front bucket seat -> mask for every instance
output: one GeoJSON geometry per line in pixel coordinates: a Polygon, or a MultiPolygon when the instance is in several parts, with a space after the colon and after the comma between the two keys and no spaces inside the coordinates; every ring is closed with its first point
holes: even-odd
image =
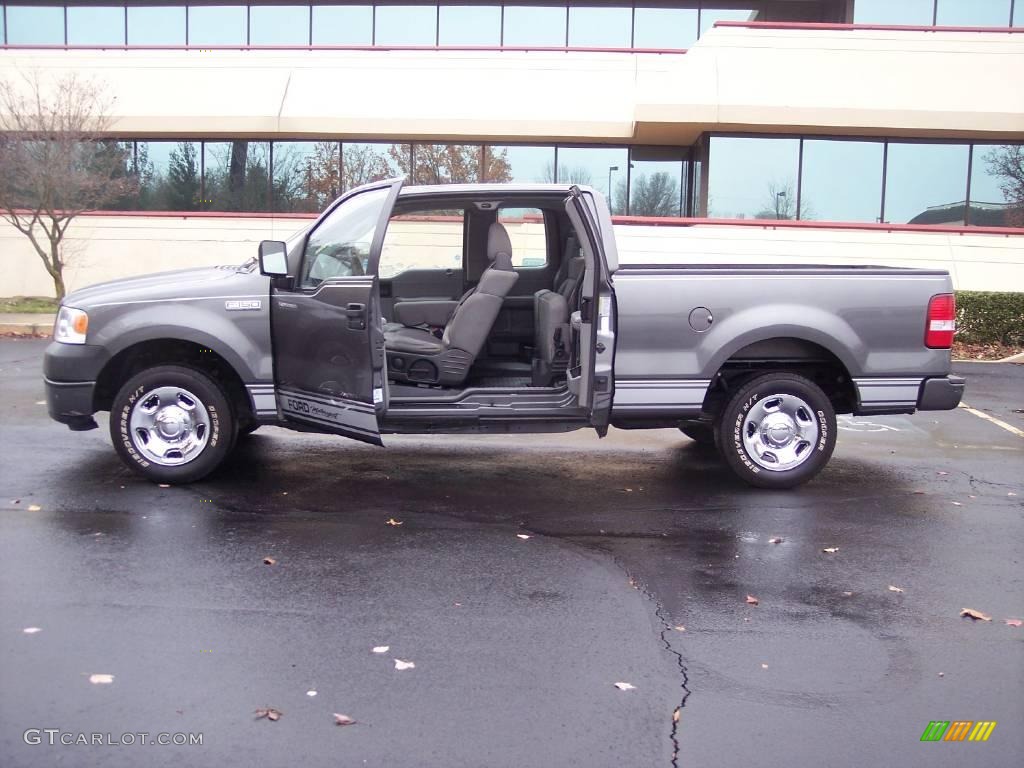
{"type": "Polygon", "coordinates": [[[512,268],[512,250],[509,236],[503,224],[493,222],[488,232],[487,255],[491,263],[481,276],[477,285],[463,296],[445,327],[440,339],[428,330],[406,327],[384,329],[389,378],[399,382],[427,383],[453,387],[463,383],[474,361],[481,351],[502,306],[503,300],[520,276],[512,268]]]}

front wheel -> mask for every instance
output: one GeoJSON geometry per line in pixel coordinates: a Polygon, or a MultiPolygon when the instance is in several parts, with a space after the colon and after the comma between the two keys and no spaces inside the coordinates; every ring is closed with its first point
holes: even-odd
{"type": "Polygon", "coordinates": [[[160,483],[189,483],[203,478],[215,469],[229,453],[235,439],[236,421],[226,395],[218,383],[202,371],[184,366],[167,365],[147,369],[133,376],[118,392],[111,407],[110,430],[115,449],[129,467],[147,479],[160,483]]]}
{"type": "Polygon", "coordinates": [[[749,484],[763,488],[780,489],[792,488],[811,480],[826,466],[833,452],[836,438],[836,419],[834,410],[827,396],[817,385],[802,376],[786,373],[774,373],[760,376],[748,382],[731,399],[723,411],[718,427],[719,447],[730,468],[749,484]]]}

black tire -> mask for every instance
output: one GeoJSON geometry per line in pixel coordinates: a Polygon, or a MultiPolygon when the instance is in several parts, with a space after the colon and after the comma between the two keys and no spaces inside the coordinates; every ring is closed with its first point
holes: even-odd
{"type": "Polygon", "coordinates": [[[111,405],[110,434],[116,451],[127,466],[145,478],[157,483],[182,484],[196,481],[208,475],[227,457],[236,439],[237,421],[223,387],[200,369],[175,365],[164,365],[147,369],[135,375],[120,388],[111,405]],[[161,465],[147,457],[141,439],[132,433],[130,425],[133,409],[141,398],[159,388],[179,387],[195,396],[208,422],[202,426],[205,443],[194,457],[172,466],[161,465]]]}
{"type": "Polygon", "coordinates": [[[760,376],[746,383],[729,401],[721,415],[717,431],[719,448],[727,464],[741,479],[753,486],[772,489],[789,489],[807,482],[813,478],[826,466],[834,450],[837,432],[835,412],[826,394],[813,382],[799,375],[787,373],[773,373],[760,376]],[[817,428],[817,433],[809,446],[804,448],[808,453],[800,459],[801,463],[789,469],[769,469],[754,459],[748,451],[742,436],[747,415],[756,404],[776,395],[791,395],[802,400],[810,412],[802,416],[817,428]]]}
{"type": "Polygon", "coordinates": [[[711,424],[691,424],[679,428],[681,432],[702,447],[711,448],[716,448],[715,429],[711,424]]]}

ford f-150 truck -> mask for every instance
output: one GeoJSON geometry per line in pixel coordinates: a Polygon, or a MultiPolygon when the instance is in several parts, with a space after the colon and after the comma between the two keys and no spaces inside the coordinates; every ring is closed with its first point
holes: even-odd
{"type": "Polygon", "coordinates": [[[610,425],[623,429],[679,428],[692,439],[714,447],[738,476],[757,487],[790,488],[813,478],[834,452],[837,414],[900,414],[957,407],[965,381],[949,374],[955,309],[950,276],[944,271],[859,266],[711,265],[619,263],[609,208],[598,192],[579,186],[496,184],[407,187],[393,179],[355,189],[335,201],[314,223],[285,242],[263,241],[253,259],[239,266],[193,269],[111,282],[70,293],[62,303],[44,365],[49,414],[75,431],[97,427],[93,413],[108,410],[112,443],[126,464],[154,482],[185,483],[204,477],[221,463],[239,438],[264,424],[341,435],[379,445],[385,433],[553,432],[592,427],[603,437],[610,425]]]}

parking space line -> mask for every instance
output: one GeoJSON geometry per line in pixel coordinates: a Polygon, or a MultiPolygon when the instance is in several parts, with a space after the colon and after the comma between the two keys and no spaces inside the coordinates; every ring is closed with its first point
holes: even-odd
{"type": "Polygon", "coordinates": [[[961,403],[959,407],[976,416],[990,422],[1019,437],[1024,438],[1024,431],[1017,428],[990,415],[969,406],[965,403],[961,403]]]}

